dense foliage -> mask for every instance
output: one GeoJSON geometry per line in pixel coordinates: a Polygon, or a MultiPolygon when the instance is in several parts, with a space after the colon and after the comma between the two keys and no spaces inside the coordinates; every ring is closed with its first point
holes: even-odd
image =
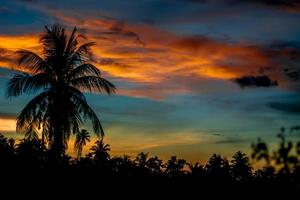
{"type": "MultiPolygon", "coordinates": [[[[161,178],[166,180],[191,179],[198,181],[201,184],[224,184],[251,185],[282,186],[297,187],[300,183],[300,142],[295,145],[291,142],[286,142],[286,135],[283,128],[282,131],[278,136],[280,140],[279,148],[271,154],[266,143],[259,139],[258,142],[252,145],[253,151],[251,157],[253,161],[258,161],[264,159],[264,167],[255,170],[246,154],[239,151],[234,154],[231,160],[228,160],[219,155],[213,154],[205,165],[197,163],[193,164],[186,161],[173,156],[165,162],[156,156],[152,157],[147,153],[139,153],[134,159],[127,156],[110,156],[110,146],[104,143],[103,139],[97,140],[95,143],[84,157],[80,157],[80,153],[76,159],[66,154],[62,155],[59,160],[53,161],[48,149],[38,137],[27,137],[21,140],[16,143],[14,139],[9,139],[0,134],[0,167],[3,169],[13,169],[17,171],[48,171],[59,170],[76,176],[91,177],[108,177],[147,178],[161,178]]],[[[87,131],[83,130],[85,138],[89,138],[87,131]]],[[[78,136],[75,145],[81,144],[78,136]]],[[[84,146],[80,146],[81,151],[84,146]]]]}

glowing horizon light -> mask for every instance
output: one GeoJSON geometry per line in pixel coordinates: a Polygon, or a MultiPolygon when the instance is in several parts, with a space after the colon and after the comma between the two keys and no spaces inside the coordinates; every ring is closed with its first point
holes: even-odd
{"type": "Polygon", "coordinates": [[[6,119],[0,118],[0,131],[15,131],[16,129],[16,120],[14,119],[6,119]]]}

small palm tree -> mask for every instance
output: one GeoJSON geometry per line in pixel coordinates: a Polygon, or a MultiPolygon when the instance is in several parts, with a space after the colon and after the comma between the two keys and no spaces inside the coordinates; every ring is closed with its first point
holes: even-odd
{"type": "Polygon", "coordinates": [[[168,160],[166,165],[166,169],[165,173],[169,175],[169,177],[174,177],[183,175],[185,173],[184,168],[186,164],[186,161],[183,159],[177,159],[177,157],[176,156],[172,156],[170,160],[168,160]]]}
{"type": "Polygon", "coordinates": [[[192,163],[187,163],[188,166],[190,171],[191,175],[197,177],[204,176],[205,172],[204,166],[199,164],[198,162],[194,164],[192,163]]]}
{"type": "Polygon", "coordinates": [[[88,142],[90,142],[90,136],[88,131],[84,129],[81,130],[81,131],[76,134],[76,139],[74,145],[74,149],[76,154],[77,152],[77,157],[78,161],[80,159],[82,154],[83,148],[86,144],[88,142]]]}
{"type": "Polygon", "coordinates": [[[110,156],[109,152],[110,150],[110,145],[103,142],[103,138],[100,140],[98,140],[96,141],[94,146],[90,149],[90,153],[93,157],[96,162],[100,162],[102,164],[107,161],[109,160],[110,156]]]}
{"type": "Polygon", "coordinates": [[[147,167],[149,153],[146,153],[142,152],[138,154],[135,160],[135,162],[137,165],[137,166],[145,168],[146,167],[147,167]]]}
{"type": "Polygon", "coordinates": [[[152,173],[152,174],[157,175],[162,175],[163,173],[163,167],[164,169],[163,161],[156,156],[153,157],[148,159],[147,164],[148,167],[152,173]]]}
{"type": "Polygon", "coordinates": [[[63,155],[67,147],[67,142],[71,133],[76,134],[79,130],[80,125],[87,119],[91,120],[94,132],[98,135],[104,135],[104,131],[96,114],[88,104],[82,92],[104,92],[110,94],[115,92],[115,86],[111,83],[102,77],[100,70],[91,63],[91,47],[95,44],[91,42],[79,44],[79,39],[82,35],[77,34],[76,26],[68,37],[64,28],[59,25],[54,25],[50,27],[45,26],[45,31],[41,37],[40,42],[43,47],[43,52],[40,56],[33,52],[26,50],[17,51],[19,65],[23,67],[24,73],[18,73],[8,82],[7,93],[7,97],[16,97],[25,94],[40,93],[29,102],[20,113],[17,119],[17,131],[27,131],[33,128],[42,128],[42,138],[46,138],[49,145],[54,155],[59,156],[63,155]]]}

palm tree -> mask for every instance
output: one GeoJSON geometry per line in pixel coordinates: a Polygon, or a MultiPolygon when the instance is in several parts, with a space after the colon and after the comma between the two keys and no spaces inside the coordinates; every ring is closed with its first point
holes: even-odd
{"type": "Polygon", "coordinates": [[[98,140],[96,141],[94,146],[90,149],[90,153],[96,162],[100,162],[98,163],[102,164],[110,159],[110,155],[109,153],[110,149],[110,145],[103,142],[103,138],[100,140],[98,140]]]}
{"type": "Polygon", "coordinates": [[[147,164],[147,166],[154,175],[162,175],[163,173],[163,167],[164,169],[163,161],[156,156],[153,157],[148,159],[147,164]]]}
{"type": "Polygon", "coordinates": [[[230,165],[227,159],[223,158],[220,155],[214,154],[213,155],[208,161],[205,167],[206,173],[208,176],[209,177],[213,180],[219,179],[221,183],[221,181],[227,181],[231,179],[230,169],[230,165]]]}
{"type": "Polygon", "coordinates": [[[191,175],[197,177],[204,176],[205,172],[205,169],[203,165],[200,165],[198,162],[194,164],[190,163],[187,163],[188,167],[189,167],[190,173],[191,175]]]}
{"type": "Polygon", "coordinates": [[[165,173],[169,175],[170,178],[183,175],[185,173],[184,168],[186,164],[186,161],[183,159],[177,159],[177,157],[175,156],[173,156],[169,159],[171,160],[168,160],[166,165],[166,169],[165,173]]]}
{"type": "Polygon", "coordinates": [[[45,26],[45,31],[39,40],[43,47],[43,52],[40,56],[33,52],[26,50],[17,51],[19,65],[23,67],[24,73],[15,74],[8,84],[7,91],[7,97],[16,97],[26,93],[29,94],[41,92],[26,105],[17,118],[17,131],[25,131],[32,130],[32,127],[37,128],[42,128],[42,136],[47,139],[50,148],[55,155],[59,156],[63,155],[67,147],[67,142],[71,133],[77,133],[81,124],[87,119],[91,120],[94,132],[98,135],[104,136],[104,132],[99,119],[96,114],[88,104],[82,92],[100,93],[103,92],[110,94],[115,92],[115,86],[111,83],[102,77],[100,70],[91,63],[91,48],[95,43],[91,42],[79,44],[79,39],[84,37],[78,34],[75,27],[70,35],[67,35],[65,29],[59,25],[54,25],[50,27],[45,26]]]}
{"type": "Polygon", "coordinates": [[[77,152],[77,160],[79,160],[80,159],[82,154],[83,148],[86,144],[86,142],[90,142],[90,136],[88,131],[84,129],[81,130],[81,131],[76,134],[76,138],[75,142],[74,147],[75,152],[77,152]]]}
{"type": "Polygon", "coordinates": [[[149,153],[146,153],[142,152],[138,154],[135,160],[135,162],[137,165],[138,166],[142,168],[148,167],[147,166],[149,153]]]}

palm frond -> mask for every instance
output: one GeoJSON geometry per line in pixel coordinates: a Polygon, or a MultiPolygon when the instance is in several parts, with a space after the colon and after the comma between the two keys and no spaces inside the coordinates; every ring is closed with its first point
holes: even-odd
{"type": "Polygon", "coordinates": [[[70,71],[68,76],[70,80],[71,80],[84,76],[89,76],[87,75],[94,76],[101,76],[101,72],[97,67],[92,64],[88,63],[83,63],[72,70],[70,71]]]}
{"type": "Polygon", "coordinates": [[[75,52],[74,51],[73,59],[78,60],[84,61],[88,60],[92,60],[92,58],[91,47],[95,45],[97,43],[93,42],[87,42],[89,43],[85,43],[79,46],[75,52]]]}
{"type": "Polygon", "coordinates": [[[49,67],[42,57],[41,57],[35,53],[27,50],[18,50],[20,51],[16,51],[16,52],[18,59],[18,65],[21,66],[22,66],[31,73],[34,74],[41,72],[44,72],[49,71],[49,67]]]}
{"type": "Polygon", "coordinates": [[[29,126],[26,131],[25,134],[25,139],[27,140],[31,140],[38,141],[39,139],[38,132],[34,126],[29,126]]]}
{"type": "Polygon", "coordinates": [[[112,83],[105,79],[101,77],[95,76],[84,76],[82,77],[81,77],[71,80],[71,85],[78,89],[86,90],[92,93],[94,93],[101,92],[99,93],[105,92],[109,94],[114,93],[115,93],[116,88],[112,83]]]}
{"type": "Polygon", "coordinates": [[[65,52],[66,51],[68,53],[74,52],[76,49],[78,44],[77,37],[79,36],[76,36],[77,29],[75,26],[68,40],[66,48],[65,52]]]}
{"type": "Polygon", "coordinates": [[[63,56],[65,48],[66,48],[67,39],[64,28],[58,24],[54,24],[52,27],[45,26],[46,32],[41,36],[40,41],[43,44],[44,48],[44,55],[47,57],[52,57],[63,56]]]}
{"type": "Polygon", "coordinates": [[[35,75],[31,75],[24,73],[22,74],[16,74],[9,80],[7,88],[6,95],[8,97],[13,97],[21,95],[25,93],[33,93],[41,89],[45,89],[50,86],[53,82],[52,78],[46,73],[40,73],[35,75]]]}
{"type": "Polygon", "coordinates": [[[41,122],[45,111],[44,109],[48,99],[49,93],[50,92],[46,91],[40,94],[33,99],[26,105],[17,118],[17,131],[22,131],[28,129],[28,127],[31,127],[33,123],[36,124],[41,122]],[[41,111],[40,112],[39,115],[37,115],[37,110],[41,111]]]}
{"type": "Polygon", "coordinates": [[[75,88],[69,87],[69,90],[71,90],[73,95],[73,100],[74,104],[78,110],[78,112],[83,113],[83,118],[86,119],[90,119],[92,123],[93,129],[96,135],[104,137],[104,131],[102,127],[101,123],[95,112],[93,110],[87,103],[84,96],[80,91],[75,88]]]}

